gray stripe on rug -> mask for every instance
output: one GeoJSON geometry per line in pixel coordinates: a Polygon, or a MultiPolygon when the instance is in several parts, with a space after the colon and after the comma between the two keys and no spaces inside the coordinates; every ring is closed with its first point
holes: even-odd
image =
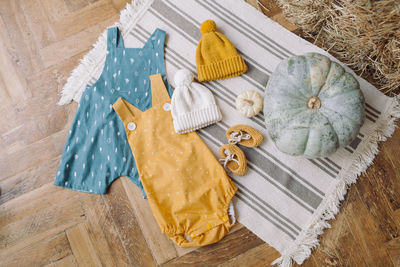
{"type": "Polygon", "coordinates": [[[251,203],[243,198],[241,194],[238,192],[237,191],[236,197],[239,199],[255,211],[265,219],[268,221],[283,232],[287,234],[292,240],[296,240],[296,236],[292,235],[291,233],[284,229],[278,224],[272,220],[263,213],[258,209],[251,203]]]}
{"type": "Polygon", "coordinates": [[[267,203],[262,199],[255,194],[235,178],[233,178],[235,182],[243,191],[247,192],[247,194],[251,196],[259,202],[260,202],[265,206],[263,207],[267,207],[284,220],[297,230],[297,231],[294,232],[301,231],[301,227],[299,226],[291,220],[282,214],[273,207],[267,203]]]}
{"type": "MultiPolygon", "coordinates": [[[[253,166],[249,161],[248,164],[248,168],[252,170],[258,174],[259,176],[265,180],[270,184],[276,188],[282,193],[294,201],[300,206],[310,213],[312,214],[314,212],[313,208],[311,208],[286,188],[282,188],[272,179],[270,179],[270,177],[259,171],[255,168],[253,166]]],[[[198,134],[203,138],[211,142],[217,147],[221,146],[223,143],[214,139],[215,137],[211,138],[213,136],[203,129],[198,131],[198,134]]]]}
{"type": "MultiPolygon", "coordinates": [[[[191,22],[161,1],[156,1],[153,5],[154,10],[149,9],[150,14],[151,13],[169,26],[178,32],[182,31],[186,33],[185,35],[181,35],[184,37],[190,42],[197,46],[198,42],[201,38],[201,34],[199,28],[200,24],[196,25],[192,24],[191,22]],[[194,39],[187,38],[187,35],[188,35],[194,39]]],[[[262,91],[264,90],[264,87],[268,80],[269,76],[267,73],[262,72],[250,62],[246,61],[246,63],[248,66],[248,70],[244,76],[242,77],[262,91]],[[247,76],[251,77],[255,81],[258,83],[258,84],[246,79],[247,76]]],[[[248,58],[249,56],[244,54],[239,51],[242,55],[248,58]]],[[[187,16],[191,16],[188,13],[187,16]]]]}
{"type": "Polygon", "coordinates": [[[202,6],[217,17],[235,29],[239,32],[244,36],[245,36],[255,43],[257,44],[264,49],[269,52],[273,55],[280,59],[283,59],[287,57],[282,51],[277,52],[273,50],[272,49],[261,42],[256,38],[254,38],[254,36],[247,34],[246,30],[242,29],[238,27],[233,23],[231,23],[223,16],[222,16],[212,8],[201,1],[196,2],[202,6]]]}
{"type": "MultiPolygon", "coordinates": [[[[253,164],[263,171],[266,174],[275,181],[277,182],[303,201],[315,209],[319,204],[323,198],[320,197],[300,183],[293,177],[271,161],[254,150],[250,150],[250,148],[245,147],[241,146],[241,149],[245,152],[246,156],[248,162],[253,164]]],[[[205,131],[214,137],[221,143],[217,144],[220,146],[226,143],[225,131],[222,127],[217,124],[215,124],[201,130],[205,131]]],[[[267,178],[264,174],[263,177],[267,178]]]]}
{"type": "MultiPolygon", "coordinates": [[[[256,28],[252,25],[248,23],[221,5],[216,1],[202,0],[207,3],[218,12],[216,12],[217,16],[219,14],[225,15],[222,17],[227,19],[231,21],[230,25],[237,25],[241,27],[245,32],[248,32],[249,30],[253,31],[253,35],[258,39],[263,41],[268,44],[285,57],[289,57],[294,55],[293,53],[261,32],[256,28]],[[277,49],[274,47],[273,46],[275,46],[279,48],[277,49]],[[255,31],[256,34],[254,34],[255,31]]],[[[215,14],[215,11],[212,13],[215,14]]],[[[221,16],[218,17],[221,18],[221,16]]]]}

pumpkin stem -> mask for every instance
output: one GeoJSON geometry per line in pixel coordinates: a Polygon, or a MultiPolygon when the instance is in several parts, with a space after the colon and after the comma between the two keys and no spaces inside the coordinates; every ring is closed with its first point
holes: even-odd
{"type": "Polygon", "coordinates": [[[307,103],[307,107],[310,109],[320,109],[321,105],[321,101],[320,100],[317,96],[312,96],[314,97],[309,98],[307,103]]]}
{"type": "Polygon", "coordinates": [[[248,99],[243,99],[243,101],[250,105],[253,105],[254,103],[252,100],[248,99]]]}

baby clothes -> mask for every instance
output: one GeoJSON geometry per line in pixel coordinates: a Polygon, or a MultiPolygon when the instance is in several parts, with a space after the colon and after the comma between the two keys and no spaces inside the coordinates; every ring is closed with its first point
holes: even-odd
{"type": "Polygon", "coordinates": [[[175,89],[172,96],[171,105],[171,114],[173,118],[173,123],[176,133],[185,133],[194,131],[220,121],[222,117],[221,113],[216,103],[215,99],[210,90],[200,84],[193,81],[193,75],[188,69],[182,69],[177,71],[174,77],[175,89]]]}
{"type": "Polygon", "coordinates": [[[229,230],[231,226],[228,216],[228,208],[231,200],[237,189],[209,149],[196,133],[179,134],[175,133],[171,116],[168,110],[170,99],[160,74],[150,76],[153,103],[151,108],[143,112],[121,98],[113,105],[124,125],[142,183],[147,195],[150,206],[162,232],[166,234],[179,245],[185,247],[206,245],[219,241],[229,230]]]}
{"type": "MultiPolygon", "coordinates": [[[[160,73],[165,79],[164,58],[164,46],[165,32],[159,29],[155,30],[146,43],[143,48],[125,48],[120,31],[117,27],[108,28],[107,43],[107,55],[103,71],[96,83],[86,88],[82,95],[63,153],[54,184],[60,186],[80,191],[104,194],[113,180],[120,176],[127,176],[142,189],[130,148],[127,142],[124,126],[121,122],[112,108],[112,104],[121,96],[128,100],[140,109],[145,110],[151,107],[152,101],[149,78],[151,74],[160,73]]],[[[171,87],[166,83],[169,92],[171,93],[171,87]]]]}

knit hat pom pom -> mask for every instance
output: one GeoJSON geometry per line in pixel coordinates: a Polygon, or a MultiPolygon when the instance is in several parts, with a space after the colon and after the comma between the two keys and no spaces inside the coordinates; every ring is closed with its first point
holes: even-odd
{"type": "Polygon", "coordinates": [[[212,20],[207,20],[205,21],[201,24],[200,29],[201,33],[203,34],[211,32],[215,32],[216,30],[216,23],[212,20]]]}
{"type": "Polygon", "coordinates": [[[189,70],[185,69],[181,69],[177,71],[174,77],[175,86],[186,85],[190,85],[190,84],[193,80],[193,75],[189,70]]]}

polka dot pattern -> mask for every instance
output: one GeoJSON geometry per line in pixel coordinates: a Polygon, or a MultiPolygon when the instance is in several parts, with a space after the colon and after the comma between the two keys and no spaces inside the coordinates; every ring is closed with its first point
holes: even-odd
{"type": "MultiPolygon", "coordinates": [[[[126,139],[125,129],[123,124],[111,106],[120,96],[135,104],[141,111],[152,107],[151,98],[145,96],[151,96],[148,77],[159,70],[165,78],[164,60],[162,56],[164,47],[165,32],[157,28],[142,48],[124,48],[122,36],[117,27],[108,28],[107,54],[105,66],[101,75],[94,85],[86,87],[78,107],[63,153],[54,184],[60,186],[79,191],[104,194],[112,181],[120,176],[127,176],[144,191],[139,179],[134,159],[126,139]]],[[[169,93],[172,94],[172,88],[166,83],[169,93]]]]}
{"type": "Polygon", "coordinates": [[[177,134],[174,130],[171,113],[163,108],[170,100],[161,75],[151,75],[152,99],[153,105],[149,110],[143,112],[122,98],[117,100],[113,106],[123,122],[142,183],[147,194],[150,206],[161,230],[179,245],[184,247],[205,245],[216,242],[228,232],[231,226],[228,220],[228,206],[237,189],[230,179],[221,165],[206,145],[195,132],[183,134],[177,134]],[[194,241],[188,241],[182,237],[182,232],[192,235],[194,241]]]}

